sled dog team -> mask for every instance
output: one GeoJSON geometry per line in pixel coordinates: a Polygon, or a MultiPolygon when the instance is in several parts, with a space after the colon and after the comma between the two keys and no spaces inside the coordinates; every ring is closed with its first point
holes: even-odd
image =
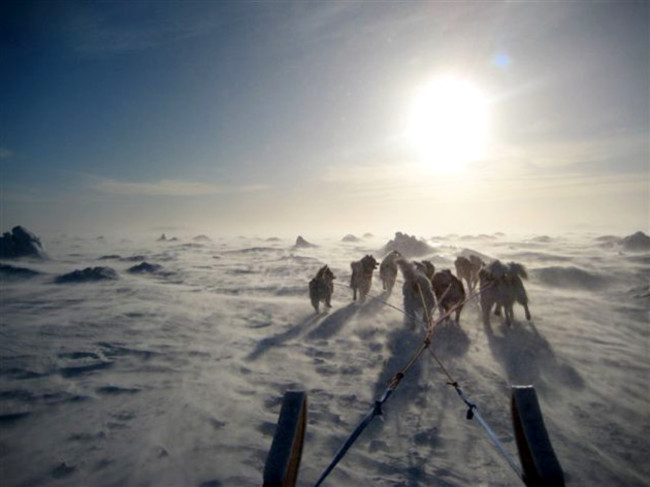
{"type": "MultiPolygon", "coordinates": [[[[426,323],[438,304],[443,314],[455,308],[455,322],[460,324],[460,314],[467,295],[463,283],[466,283],[467,293],[474,292],[478,283],[480,294],[480,303],[484,322],[489,325],[490,313],[493,307],[495,315],[500,315],[503,307],[506,323],[510,326],[514,317],[513,308],[515,301],[524,307],[526,319],[530,321],[531,315],[528,306],[528,298],[522,279],[527,279],[527,272],[523,265],[513,262],[504,265],[498,259],[486,265],[479,257],[472,255],[468,258],[460,256],[455,260],[456,276],[448,269],[436,272],[434,264],[427,260],[408,262],[399,252],[394,250],[384,257],[381,264],[371,255],[365,255],[362,259],[351,263],[351,275],[350,286],[353,292],[353,300],[364,301],[370,290],[374,271],[379,265],[379,274],[384,292],[391,293],[396,282],[399,268],[404,280],[402,287],[404,309],[408,323],[413,327],[416,319],[421,319],[426,323]]],[[[318,314],[321,301],[330,308],[335,276],[329,267],[325,265],[319,269],[316,275],[309,283],[309,294],[312,305],[318,314]]]]}

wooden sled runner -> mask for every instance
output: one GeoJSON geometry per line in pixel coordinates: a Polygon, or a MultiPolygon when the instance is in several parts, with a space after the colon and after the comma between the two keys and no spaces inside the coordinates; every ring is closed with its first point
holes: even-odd
{"type": "Polygon", "coordinates": [[[513,427],[518,451],[524,474],[523,481],[529,487],[564,487],[564,478],[562,470],[553,449],[545,427],[540,407],[534,387],[530,386],[512,386],[511,408],[513,427]]]}
{"type": "Polygon", "coordinates": [[[263,487],[292,487],[296,485],[306,429],[307,409],[307,394],[303,391],[287,391],[284,396],[277,426],[264,470],[263,487]]]}
{"type": "MultiPolygon", "coordinates": [[[[511,411],[513,428],[523,472],[522,481],[528,487],[564,487],[564,477],[562,469],[552,447],[545,425],[535,390],[533,386],[513,386],[511,396],[511,411]]],[[[307,412],[307,394],[303,391],[287,391],[284,396],[277,427],[267,459],[264,471],[263,487],[294,487],[296,484],[305,435],[307,412]]]]}

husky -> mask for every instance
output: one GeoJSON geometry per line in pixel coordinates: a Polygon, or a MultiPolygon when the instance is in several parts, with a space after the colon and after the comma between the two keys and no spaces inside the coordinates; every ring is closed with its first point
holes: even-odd
{"type": "Polygon", "coordinates": [[[413,264],[403,259],[399,259],[397,262],[404,278],[404,282],[402,287],[405,316],[405,323],[412,329],[416,328],[417,320],[421,319],[427,326],[436,304],[435,298],[429,278],[413,264]]]}
{"type": "Polygon", "coordinates": [[[419,271],[422,272],[433,284],[433,278],[435,274],[435,265],[431,261],[427,260],[423,260],[418,262],[414,262],[414,264],[419,271]]]}
{"type": "Polygon", "coordinates": [[[398,270],[396,260],[402,258],[402,255],[397,251],[393,249],[382,261],[379,268],[379,273],[383,288],[386,292],[391,293],[395,283],[398,270]]]}
{"type": "Polygon", "coordinates": [[[479,272],[479,276],[481,288],[481,305],[484,323],[490,324],[490,314],[492,307],[496,305],[494,313],[500,317],[502,307],[504,311],[506,324],[510,326],[514,318],[513,306],[516,301],[524,307],[526,320],[531,320],[531,314],[528,305],[528,297],[522,279],[527,279],[527,271],[522,264],[511,262],[506,265],[497,260],[491,263],[479,272]]]}
{"type": "Polygon", "coordinates": [[[358,261],[351,262],[352,275],[351,276],[350,286],[353,290],[353,300],[357,300],[357,292],[358,290],[360,302],[364,301],[366,296],[369,292],[371,287],[373,273],[378,264],[375,258],[371,255],[367,255],[358,261]]]}
{"type": "Polygon", "coordinates": [[[467,285],[467,289],[471,294],[479,280],[479,272],[484,264],[480,258],[474,255],[470,255],[469,259],[460,255],[455,261],[456,275],[462,281],[466,281],[467,285]]]}
{"type": "Polygon", "coordinates": [[[333,281],[335,277],[333,273],[326,264],[325,266],[319,269],[316,275],[309,283],[309,296],[316,313],[319,313],[319,306],[320,302],[324,302],[327,308],[331,308],[331,298],[333,291],[333,281]]]}
{"type": "Polygon", "coordinates": [[[462,302],[464,301],[466,296],[462,282],[447,269],[445,269],[434,274],[432,286],[442,312],[445,313],[450,310],[455,306],[457,306],[455,310],[455,322],[460,325],[459,319],[463,306],[462,302]]]}

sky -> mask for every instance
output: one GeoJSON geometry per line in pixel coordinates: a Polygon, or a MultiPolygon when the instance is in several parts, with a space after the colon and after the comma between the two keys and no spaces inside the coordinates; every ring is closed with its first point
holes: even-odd
{"type": "Polygon", "coordinates": [[[650,8],[648,2],[286,2],[282,1],[106,2],[5,2],[0,8],[0,167],[2,232],[19,223],[38,233],[126,234],[133,232],[203,233],[212,235],[309,236],[405,232],[427,237],[449,233],[554,233],[581,231],[627,234],[640,230],[650,233],[650,8]],[[427,108],[421,93],[442,78],[470,85],[481,97],[475,104],[465,91],[435,92],[446,104],[427,108]],[[459,154],[475,142],[476,104],[481,103],[482,130],[479,149],[461,160],[459,154]],[[412,136],[414,106],[429,114],[419,124],[419,143],[412,136]],[[434,154],[423,157],[422,137],[434,154]]]}

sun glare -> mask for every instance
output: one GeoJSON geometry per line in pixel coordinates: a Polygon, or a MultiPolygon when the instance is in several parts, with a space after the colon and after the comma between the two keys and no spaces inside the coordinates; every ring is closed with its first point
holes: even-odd
{"type": "Polygon", "coordinates": [[[423,86],[417,91],[412,104],[408,121],[407,136],[411,144],[417,152],[423,164],[439,172],[457,172],[463,169],[468,162],[480,158],[483,154],[487,129],[487,106],[486,99],[476,86],[467,80],[454,77],[445,77],[436,79],[423,86]]]}

